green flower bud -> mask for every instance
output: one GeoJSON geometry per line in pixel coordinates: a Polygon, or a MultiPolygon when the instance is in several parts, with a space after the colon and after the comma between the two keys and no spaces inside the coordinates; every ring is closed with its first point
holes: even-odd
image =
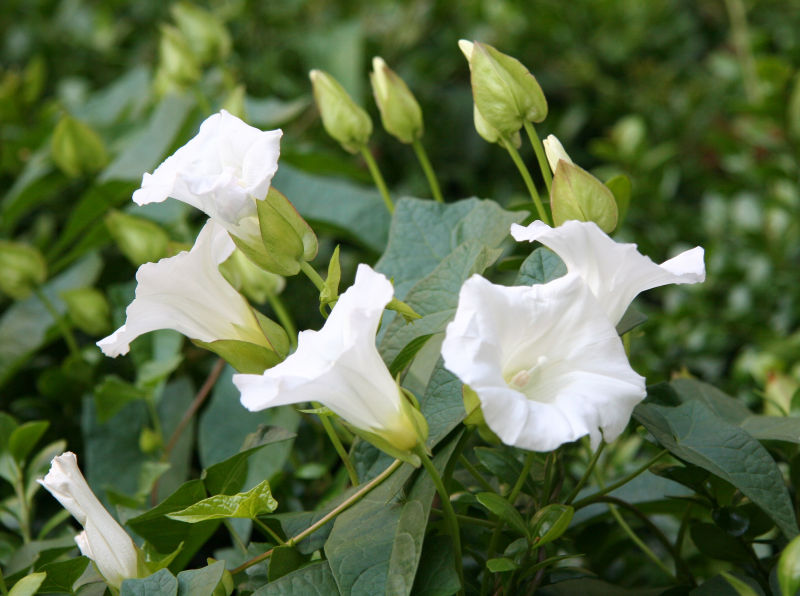
{"type": "Polygon", "coordinates": [[[417,101],[403,80],[387,66],[383,59],[379,57],[373,57],[373,70],[370,74],[370,79],[376,103],[379,109],[384,129],[400,141],[409,144],[422,136],[423,130],[422,111],[417,101]]]}
{"type": "Polygon", "coordinates": [[[110,161],[103,140],[87,125],[69,115],[64,115],[56,126],[53,135],[51,145],[52,158],[56,165],[68,176],[75,177],[88,173],[93,173],[104,167],[110,161]]]}
{"type": "Polygon", "coordinates": [[[178,29],[169,25],[162,25],[159,46],[159,61],[155,81],[156,90],[163,94],[173,90],[179,90],[194,83],[200,79],[201,73],[198,57],[193,51],[185,35],[178,29]]]}
{"type": "Polygon", "coordinates": [[[231,38],[223,23],[211,13],[201,8],[184,2],[180,2],[171,6],[170,11],[179,29],[183,33],[188,44],[194,54],[198,56],[201,62],[224,58],[229,54],[231,47],[231,38]]]}
{"type": "Polygon", "coordinates": [[[155,262],[168,255],[169,237],[165,231],[155,223],[149,220],[117,211],[112,211],[106,216],[105,223],[110,233],[122,253],[136,266],[149,262],[155,262]]]}
{"type": "Polygon", "coordinates": [[[312,70],[309,75],[311,80],[316,103],[321,115],[324,127],[328,134],[340,143],[344,149],[352,153],[356,153],[367,144],[372,132],[372,122],[366,111],[356,105],[341,85],[329,74],[320,70],[312,70]]]}
{"type": "Polygon", "coordinates": [[[278,295],[284,288],[286,283],[284,278],[279,275],[266,271],[259,267],[244,255],[241,250],[236,249],[230,258],[220,266],[220,271],[228,282],[238,291],[242,293],[252,301],[261,304],[265,303],[269,297],[278,295]]]}
{"type": "Polygon", "coordinates": [[[21,243],[5,241],[0,241],[0,291],[17,300],[26,298],[32,291],[46,280],[47,274],[46,261],[36,248],[21,243]]]}
{"type": "Polygon", "coordinates": [[[69,318],[77,327],[89,335],[98,336],[106,334],[111,329],[110,310],[109,305],[104,294],[95,288],[88,287],[72,289],[62,292],[60,296],[66,305],[69,318]]]}
{"type": "Polygon", "coordinates": [[[618,208],[613,194],[609,188],[599,180],[585,170],[574,164],[561,159],[557,163],[551,187],[551,206],[554,223],[558,226],[568,220],[593,221],[606,233],[610,233],[616,228],[618,220],[618,208]]]}
{"type": "Polygon", "coordinates": [[[524,121],[541,122],[547,116],[547,102],[539,84],[529,70],[517,60],[486,44],[461,40],[458,45],[467,59],[471,70],[471,81],[474,101],[483,118],[503,135],[511,135],[522,127],[524,121]]]}
{"type": "MultiPolygon", "coordinates": [[[[503,144],[503,137],[499,131],[486,121],[478,109],[477,105],[473,105],[474,124],[477,132],[483,139],[490,143],[494,143],[503,144]]],[[[510,134],[510,140],[517,149],[521,146],[521,137],[518,131],[510,134]]]]}

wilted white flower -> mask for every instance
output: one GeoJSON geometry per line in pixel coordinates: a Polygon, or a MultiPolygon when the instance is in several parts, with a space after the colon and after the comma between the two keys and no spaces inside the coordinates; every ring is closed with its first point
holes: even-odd
{"type": "Polygon", "coordinates": [[[109,336],[96,343],[107,356],[115,357],[128,352],[130,342],[140,335],[159,329],[174,329],[190,338],[204,342],[211,342],[222,339],[238,340],[265,346],[269,345],[249,304],[224,278],[217,267],[233,253],[234,244],[224,229],[210,219],[200,232],[192,249],[172,257],[141,265],[136,273],[137,287],[134,301],[127,307],[125,324],[109,336]]]}
{"type": "Polygon", "coordinates": [[[579,275],[591,289],[614,325],[618,323],[633,300],[640,292],[667,284],[691,284],[701,282],[705,280],[704,251],[700,246],[690,249],[658,265],[649,258],[638,252],[636,244],[615,242],[593,222],[581,222],[570,220],[553,229],[542,221],[535,221],[526,227],[513,223],[511,227],[511,235],[518,241],[538,241],[552,250],[563,260],[569,272],[579,275]]]}
{"type": "Polygon", "coordinates": [[[124,579],[137,577],[138,557],[136,548],[131,538],[102,505],[90,488],[77,465],[77,459],[74,453],[66,452],[52,459],[50,470],[44,478],[39,481],[83,527],[83,531],[74,538],[82,554],[94,561],[99,571],[110,585],[119,588],[124,579]]]}
{"type": "Polygon", "coordinates": [[[260,242],[260,237],[255,200],[264,200],[277,167],[282,130],[260,131],[224,110],[204,120],[197,135],[156,168],[152,174],[144,173],[141,188],[133,193],[133,201],[140,205],[162,201],[171,197],[200,209],[234,235],[248,242],[260,242]]]}
{"type": "Polygon", "coordinates": [[[284,361],[260,375],[238,374],[233,376],[233,381],[241,393],[241,402],[247,409],[254,411],[282,405],[319,401],[340,416],[354,428],[400,452],[412,450],[428,432],[419,428],[424,423],[402,394],[377,351],[375,337],[383,310],[393,296],[393,286],[385,277],[362,263],[358,268],[354,285],[341,295],[321,331],[306,330],[299,333],[297,350],[284,361]]]}
{"type": "Polygon", "coordinates": [[[578,276],[569,274],[546,284],[514,287],[495,285],[475,274],[462,285],[455,319],[448,325],[442,351],[445,367],[456,375],[478,395],[487,426],[506,444],[537,451],[548,451],[586,435],[590,436],[593,448],[603,439],[611,442],[623,431],[634,407],[645,395],[645,381],[629,365],[621,340],[586,284],[578,276]]]}

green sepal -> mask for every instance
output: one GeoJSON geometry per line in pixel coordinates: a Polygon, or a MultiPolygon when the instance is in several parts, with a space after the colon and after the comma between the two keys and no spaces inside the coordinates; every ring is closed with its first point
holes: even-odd
{"type": "Polygon", "coordinates": [[[383,439],[380,435],[363,430],[355,427],[342,420],[342,422],[349,430],[362,439],[370,443],[377,448],[394,458],[410,464],[416,468],[420,467],[421,462],[418,456],[412,452],[398,449],[394,447],[387,441],[383,439]]]}
{"type": "Polygon", "coordinates": [[[423,318],[409,305],[395,298],[392,298],[385,308],[386,309],[394,311],[401,315],[406,322],[409,323],[415,320],[423,318]]]}
{"type": "Polygon", "coordinates": [[[339,254],[339,244],[334,250],[328,265],[327,274],[323,288],[320,293],[320,305],[323,306],[337,301],[339,295],[338,290],[341,278],[341,268],[339,254]]]}
{"type": "Polygon", "coordinates": [[[285,329],[276,322],[267,317],[257,310],[254,310],[259,325],[272,348],[282,359],[288,355],[291,349],[291,344],[285,329]]]}
{"type": "Polygon", "coordinates": [[[267,347],[239,340],[218,340],[211,342],[204,342],[193,339],[192,342],[199,347],[214,352],[230,364],[240,373],[259,374],[283,361],[284,357],[267,347]]]}
{"type": "Polygon", "coordinates": [[[617,205],[618,215],[618,227],[623,222],[629,208],[632,192],[632,184],[630,178],[623,174],[618,174],[605,181],[605,185],[611,190],[617,205]]]}
{"type": "Polygon", "coordinates": [[[605,233],[610,233],[616,228],[618,220],[618,210],[615,198],[611,190],[599,180],[583,169],[576,165],[560,159],[553,178],[551,190],[551,206],[554,222],[556,226],[560,225],[569,220],[590,221],[595,222],[605,233]]]}
{"type": "Polygon", "coordinates": [[[0,291],[15,299],[24,299],[35,289],[47,279],[47,264],[40,251],[35,247],[21,243],[0,240],[0,291]]]}
{"type": "Polygon", "coordinates": [[[324,406],[318,408],[304,409],[297,410],[302,413],[315,415],[320,416],[325,416],[327,417],[336,416],[335,412],[324,406]]]}
{"type": "Polygon", "coordinates": [[[462,397],[465,410],[467,414],[463,422],[467,427],[475,427],[483,440],[491,444],[500,444],[501,440],[487,425],[483,414],[479,397],[469,386],[463,384],[462,389],[462,397]]]}

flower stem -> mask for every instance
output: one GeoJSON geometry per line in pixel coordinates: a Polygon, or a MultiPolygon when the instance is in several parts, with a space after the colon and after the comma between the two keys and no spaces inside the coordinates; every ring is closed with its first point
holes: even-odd
{"type": "MultiPolygon", "coordinates": [[[[373,489],[385,480],[402,464],[402,460],[396,460],[386,468],[387,469],[367,483],[361,486],[358,491],[341,503],[322,518],[298,534],[287,540],[285,544],[289,546],[293,546],[301,541],[308,536],[322,527],[341,513],[357,502],[373,489]]],[[[234,575],[268,558],[272,553],[274,549],[271,549],[253,558],[231,571],[234,575]]]]}
{"type": "Polygon", "coordinates": [[[535,205],[539,218],[545,223],[549,225],[550,221],[545,211],[539,195],[533,182],[529,172],[516,149],[510,140],[503,138],[502,142],[520,173],[535,205]]]}
{"type": "Polygon", "coordinates": [[[417,156],[419,162],[424,172],[429,184],[432,193],[435,200],[443,204],[444,201],[438,182],[424,147],[419,140],[415,138],[412,143],[412,146],[417,156]]]}
{"type": "Polygon", "coordinates": [[[523,465],[523,468],[514,486],[508,496],[508,501],[513,505],[523,486],[526,479],[535,460],[536,456],[536,452],[528,452],[523,465]]]}
{"type": "Polygon", "coordinates": [[[267,298],[269,303],[278,320],[288,335],[291,348],[293,351],[297,346],[297,330],[290,314],[289,313],[280,297],[276,295],[271,295],[267,298]]]}
{"type": "Polygon", "coordinates": [[[20,515],[19,524],[24,544],[28,544],[31,540],[30,525],[30,513],[29,504],[25,492],[23,469],[15,463],[11,463],[15,473],[14,489],[19,503],[19,509],[20,515]]]}
{"type": "Polygon", "coordinates": [[[586,470],[581,478],[564,502],[564,504],[568,505],[572,502],[588,480],[598,461],[605,447],[606,444],[603,440],[593,455],[587,466],[586,470]]]}
{"type": "Polygon", "coordinates": [[[420,459],[424,468],[431,478],[439,495],[445,520],[449,530],[453,543],[455,554],[455,566],[459,578],[462,595],[465,586],[463,572],[460,535],[460,531],[456,515],[451,503],[449,494],[435,466],[427,454],[424,445],[420,443],[414,448],[414,452],[420,459]]]}
{"type": "Polygon", "coordinates": [[[279,545],[285,544],[278,534],[274,531],[266,524],[257,518],[253,518],[253,522],[267,535],[271,537],[279,545]]]}
{"type": "Polygon", "coordinates": [[[651,459],[633,472],[622,479],[602,489],[596,493],[578,501],[573,505],[576,511],[592,503],[599,498],[626,484],[645,471],[668,452],[665,448],[651,459]]]}
{"type": "MultiPolygon", "coordinates": [[[[347,471],[350,481],[353,486],[358,486],[359,482],[357,473],[347,452],[343,445],[328,416],[323,414],[318,416],[330,440],[343,463],[347,471]]],[[[316,402],[312,402],[314,408],[323,408],[322,404],[316,402]]]]}
{"type": "Polygon", "coordinates": [[[492,486],[476,468],[470,463],[464,455],[459,456],[459,461],[464,467],[486,491],[491,492],[495,492],[495,490],[492,486]]]}
{"type": "Polygon", "coordinates": [[[64,320],[63,316],[59,313],[51,301],[40,288],[35,288],[34,292],[38,299],[40,300],[54,320],[73,357],[81,358],[80,350],[71,330],[64,320]]]}
{"type": "Polygon", "coordinates": [[[673,580],[677,581],[674,574],[648,546],[639,538],[635,532],[625,521],[617,509],[617,505],[609,503],[608,506],[609,510],[619,525],[628,536],[651,561],[673,580]]]}
{"type": "Polygon", "coordinates": [[[552,183],[552,174],[550,168],[542,143],[535,130],[534,125],[525,119],[524,124],[525,129],[537,158],[538,163],[549,195],[552,183]]]}
{"type": "Polygon", "coordinates": [[[301,261],[300,266],[301,270],[316,287],[318,291],[322,292],[324,288],[324,281],[320,275],[316,271],[309,263],[305,261],[301,261]]]}
{"type": "Polygon", "coordinates": [[[385,182],[376,162],[366,145],[361,145],[360,150],[363,157],[366,162],[375,183],[382,197],[386,207],[390,214],[393,214],[394,210],[394,205],[385,182]]]}

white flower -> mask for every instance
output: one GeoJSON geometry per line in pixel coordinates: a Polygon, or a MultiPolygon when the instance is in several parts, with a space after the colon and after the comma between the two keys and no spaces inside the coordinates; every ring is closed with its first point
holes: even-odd
{"type": "Polygon", "coordinates": [[[141,188],[133,193],[133,201],[140,205],[162,201],[171,197],[200,209],[234,235],[248,242],[260,242],[260,237],[255,200],[262,200],[266,197],[272,178],[276,171],[279,154],[280,130],[262,131],[250,126],[223,109],[206,119],[195,137],[169,157],[152,174],[144,173],[141,188]]]}
{"type": "Polygon", "coordinates": [[[92,491],[78,468],[76,456],[71,452],[66,452],[52,459],[50,470],[43,479],[38,480],[85,529],[74,538],[81,553],[94,561],[98,569],[109,584],[118,588],[124,579],[137,577],[137,550],[131,538],[102,505],[92,491]]]}
{"type": "Polygon", "coordinates": [[[515,224],[511,225],[511,235],[518,241],[538,241],[552,250],[563,260],[569,272],[579,275],[590,288],[606,312],[613,324],[617,324],[635,297],[642,291],[668,284],[691,284],[701,282],[705,280],[704,251],[700,246],[690,249],[658,265],[649,258],[639,253],[635,244],[616,243],[593,222],[582,222],[570,220],[553,229],[541,221],[536,221],[525,227],[515,224]]]}
{"type": "Polygon", "coordinates": [[[623,431],[634,407],[645,395],[645,379],[633,371],[628,362],[621,340],[589,289],[578,276],[569,274],[546,284],[514,287],[495,285],[475,274],[462,285],[455,319],[448,325],[442,349],[445,367],[456,375],[478,395],[486,423],[504,443],[536,451],[548,451],[588,434],[595,448],[602,438],[611,442],[623,431]]]}
{"type": "Polygon", "coordinates": [[[420,441],[415,414],[382,360],[375,345],[375,337],[384,308],[393,296],[393,286],[385,277],[362,263],[358,268],[354,285],[341,295],[321,331],[306,330],[299,333],[297,350],[284,361],[260,375],[238,374],[233,376],[233,381],[241,393],[241,402],[247,409],[254,411],[281,405],[320,401],[356,429],[378,437],[399,451],[410,451],[420,441]]]}
{"type": "Polygon", "coordinates": [[[209,219],[190,251],[140,266],[136,274],[137,286],[134,301],[127,307],[125,324],[109,336],[96,343],[107,356],[115,357],[128,352],[130,342],[140,335],[158,329],[173,329],[193,339],[205,342],[227,339],[239,340],[264,346],[268,343],[247,301],[227,282],[219,271],[218,266],[229,257],[235,247],[225,230],[209,219]]]}
{"type": "Polygon", "coordinates": [[[558,138],[551,134],[543,142],[543,144],[548,162],[551,169],[554,174],[557,168],[558,162],[562,160],[570,164],[574,163],[566,152],[558,138]]]}

